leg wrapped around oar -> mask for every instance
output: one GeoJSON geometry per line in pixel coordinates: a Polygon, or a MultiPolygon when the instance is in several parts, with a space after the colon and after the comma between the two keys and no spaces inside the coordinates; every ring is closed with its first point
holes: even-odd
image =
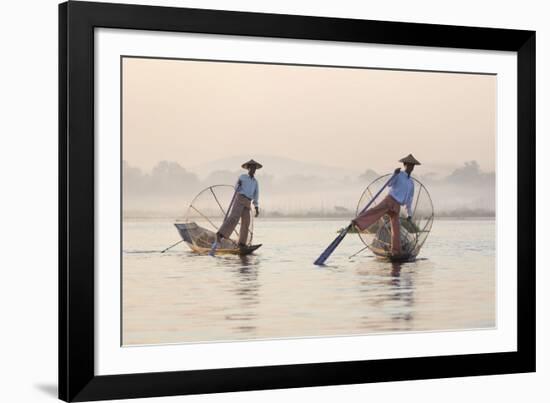
{"type": "Polygon", "coordinates": [[[241,219],[241,228],[239,240],[245,239],[243,243],[245,243],[248,236],[248,227],[250,223],[250,201],[242,195],[238,194],[229,213],[217,233],[228,240],[241,219]]]}
{"type": "Polygon", "coordinates": [[[392,237],[392,241],[391,243],[393,255],[398,255],[401,253],[400,230],[399,216],[400,206],[398,202],[394,200],[392,196],[388,195],[377,205],[365,211],[351,222],[356,225],[361,232],[375,223],[386,214],[390,217],[392,237]]]}
{"type": "MultiPolygon", "coordinates": [[[[352,227],[354,221],[352,221],[352,224],[348,225],[345,230],[340,233],[336,238],[323,252],[317,259],[314,263],[316,265],[323,265],[328,258],[342,241],[352,227]]],[[[387,186],[394,177],[395,177],[396,173],[394,173],[390,178],[372,198],[363,209],[359,215],[360,216],[367,211],[370,206],[387,186]]]]}

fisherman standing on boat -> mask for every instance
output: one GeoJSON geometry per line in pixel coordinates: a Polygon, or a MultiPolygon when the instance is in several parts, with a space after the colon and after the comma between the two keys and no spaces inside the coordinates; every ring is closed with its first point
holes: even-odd
{"type": "Polygon", "coordinates": [[[405,205],[407,209],[408,219],[410,221],[413,214],[412,208],[412,204],[414,192],[414,180],[410,177],[415,165],[422,165],[410,154],[398,161],[404,163],[405,172],[401,172],[401,168],[395,169],[394,175],[388,184],[390,189],[389,193],[380,203],[364,212],[354,219],[352,223],[361,231],[367,228],[373,224],[386,214],[390,217],[392,237],[391,243],[392,253],[393,256],[399,256],[401,252],[400,227],[399,215],[401,206],[405,205]]]}
{"type": "Polygon", "coordinates": [[[239,237],[239,247],[246,247],[250,223],[250,217],[251,203],[253,203],[255,210],[255,217],[259,216],[259,207],[258,203],[259,197],[259,187],[258,182],[254,176],[257,169],[263,168],[261,164],[252,159],[244,163],[241,167],[248,170],[248,174],[241,174],[235,187],[235,195],[229,213],[216,234],[216,242],[219,243],[222,238],[229,239],[237,224],[241,221],[239,237]]]}

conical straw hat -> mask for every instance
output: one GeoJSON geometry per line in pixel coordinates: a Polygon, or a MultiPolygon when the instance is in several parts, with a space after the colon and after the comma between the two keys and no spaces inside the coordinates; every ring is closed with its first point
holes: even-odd
{"type": "Polygon", "coordinates": [[[412,154],[409,154],[409,155],[399,160],[399,162],[401,162],[405,164],[421,165],[421,163],[417,160],[415,158],[412,154]]]}
{"type": "Polygon", "coordinates": [[[257,169],[258,169],[262,168],[262,164],[261,164],[257,162],[252,159],[242,164],[242,168],[247,169],[252,165],[255,165],[257,169]]]}

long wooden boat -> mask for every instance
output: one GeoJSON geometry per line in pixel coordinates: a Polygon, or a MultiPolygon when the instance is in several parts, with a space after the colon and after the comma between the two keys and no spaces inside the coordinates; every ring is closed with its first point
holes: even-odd
{"type": "MultiPolygon", "coordinates": [[[[210,252],[212,243],[214,242],[216,236],[214,232],[204,228],[198,225],[194,222],[189,222],[187,223],[176,223],[174,224],[180,236],[192,251],[201,254],[206,254],[210,252]]],[[[216,254],[249,255],[263,245],[262,244],[248,245],[245,247],[240,247],[232,240],[222,239],[219,246],[216,250],[216,254]]]]}

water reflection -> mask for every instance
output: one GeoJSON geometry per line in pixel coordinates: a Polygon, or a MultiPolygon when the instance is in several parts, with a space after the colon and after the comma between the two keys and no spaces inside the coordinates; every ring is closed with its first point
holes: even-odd
{"type": "Polygon", "coordinates": [[[146,220],[136,227],[125,223],[124,231],[122,324],[124,345],[241,340],[367,334],[397,331],[421,331],[495,327],[495,295],[494,222],[439,221],[418,260],[412,263],[392,264],[361,254],[348,259],[358,248],[357,239],[350,238],[341,244],[325,268],[314,266],[312,261],[327,244],[327,234],[333,234],[336,221],[291,221],[285,220],[261,221],[258,231],[266,245],[255,254],[243,257],[222,255],[213,258],[192,253],[183,244],[164,253],[131,253],[137,251],[159,251],[174,242],[174,229],[171,222],[146,220]],[[471,249],[472,244],[478,246],[478,251],[471,249]]]}
{"type": "Polygon", "coordinates": [[[259,260],[258,256],[250,255],[245,256],[240,256],[234,260],[228,269],[232,275],[232,280],[228,291],[237,298],[237,303],[231,309],[239,313],[227,315],[225,319],[236,323],[231,328],[238,333],[251,335],[252,337],[257,329],[255,322],[258,317],[258,312],[257,307],[260,303],[259,294],[260,289],[259,272],[259,260]]]}
{"type": "MultiPolygon", "coordinates": [[[[393,293],[392,300],[397,301],[401,303],[401,309],[393,311],[391,317],[392,321],[397,322],[403,321],[407,322],[413,319],[414,292],[413,287],[412,270],[403,269],[403,265],[411,266],[415,263],[397,263],[392,263],[391,278],[391,284],[393,293]]],[[[401,330],[409,330],[410,326],[406,328],[401,330]]]]}
{"type": "Polygon", "coordinates": [[[359,289],[360,301],[363,308],[363,313],[360,317],[360,328],[379,331],[403,331],[412,329],[414,301],[414,263],[404,263],[375,261],[368,264],[360,264],[356,270],[359,277],[359,289]]]}

